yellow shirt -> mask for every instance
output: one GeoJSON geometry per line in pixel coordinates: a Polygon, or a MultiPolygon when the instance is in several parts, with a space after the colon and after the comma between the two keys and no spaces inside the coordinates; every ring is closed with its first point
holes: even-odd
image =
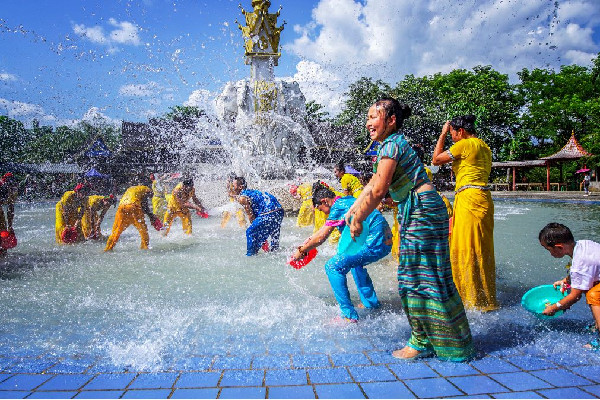
{"type": "MultiPolygon", "coordinates": [[[[183,182],[179,182],[175,187],[172,192],[172,195],[167,198],[167,206],[169,209],[176,210],[181,209],[181,205],[178,200],[177,196],[175,196],[175,193],[182,190],[183,186],[183,182]]],[[[188,201],[191,197],[195,195],[195,188],[192,188],[187,197],[188,198],[184,198],[184,201],[188,201]]]]}
{"type": "Polygon", "coordinates": [[[89,197],[88,195],[87,206],[88,208],[92,210],[98,206],[101,201],[105,198],[105,196],[99,195],[90,195],[89,197]]]}
{"type": "Polygon", "coordinates": [[[356,198],[359,196],[363,189],[363,187],[359,180],[354,176],[350,174],[346,173],[341,179],[341,185],[343,189],[348,191],[348,195],[352,195],[356,198]]]}
{"type": "Polygon", "coordinates": [[[140,185],[138,186],[133,186],[128,188],[121,199],[119,205],[135,205],[133,204],[141,205],[142,202],[145,196],[152,194],[152,190],[146,186],[140,185]]]}
{"type": "Polygon", "coordinates": [[[461,139],[448,149],[453,157],[452,168],[456,178],[455,191],[466,185],[477,185],[484,186],[488,184],[488,180],[491,169],[492,158],[491,151],[485,142],[478,138],[461,139]]]}

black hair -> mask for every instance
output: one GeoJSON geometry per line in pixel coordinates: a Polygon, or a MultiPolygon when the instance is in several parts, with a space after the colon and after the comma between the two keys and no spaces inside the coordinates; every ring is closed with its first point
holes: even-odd
{"type": "Polygon", "coordinates": [[[245,178],[243,177],[236,177],[232,179],[236,182],[243,188],[241,189],[245,189],[247,188],[247,184],[245,178]]]}
{"type": "Polygon", "coordinates": [[[338,171],[345,172],[345,165],[342,159],[335,164],[335,167],[338,171]]]}
{"type": "Polygon", "coordinates": [[[189,186],[187,187],[194,186],[193,179],[191,178],[187,178],[185,179],[184,179],[182,183],[183,183],[184,186],[189,186]]]}
{"type": "Polygon", "coordinates": [[[397,100],[391,97],[383,97],[375,102],[375,106],[384,110],[386,119],[395,116],[396,118],[396,130],[401,128],[405,119],[406,119],[412,115],[412,110],[408,105],[401,103],[397,100]]]}
{"type": "Polygon", "coordinates": [[[539,236],[539,241],[549,247],[553,247],[557,244],[571,243],[575,242],[574,237],[572,233],[569,228],[562,224],[558,223],[549,223],[540,231],[539,236]]]}
{"type": "Polygon", "coordinates": [[[462,116],[457,116],[453,118],[450,122],[450,124],[453,128],[457,130],[462,128],[470,134],[475,135],[476,131],[475,125],[476,117],[475,115],[466,115],[462,116]]]}
{"type": "Polygon", "coordinates": [[[318,181],[313,184],[312,188],[312,192],[313,196],[312,198],[313,206],[316,207],[320,204],[322,199],[329,198],[335,198],[336,195],[330,188],[319,181],[318,181]]]}

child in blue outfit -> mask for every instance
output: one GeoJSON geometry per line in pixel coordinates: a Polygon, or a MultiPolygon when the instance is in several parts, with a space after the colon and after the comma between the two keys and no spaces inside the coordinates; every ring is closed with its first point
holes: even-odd
{"type": "Polygon", "coordinates": [[[554,287],[560,286],[563,290],[570,285],[571,292],[564,298],[554,304],[548,304],[542,314],[553,316],[558,310],[571,308],[584,295],[594,318],[594,324],[588,327],[589,332],[596,332],[596,337],[583,347],[597,351],[600,350],[600,339],[597,335],[600,324],[600,244],[590,240],[581,240],[575,241],[572,233],[568,227],[558,223],[549,223],[539,233],[540,244],[555,258],[561,258],[567,255],[572,259],[568,277],[553,283],[554,287]]]}
{"type": "MultiPolygon", "coordinates": [[[[391,252],[392,234],[387,222],[378,210],[374,210],[366,220],[369,232],[365,243],[358,253],[351,255],[337,253],[325,265],[325,269],[335,296],[340,306],[343,319],[348,322],[357,322],[359,317],[351,301],[346,278],[346,274],[351,270],[357,287],[362,304],[367,308],[377,308],[379,304],[372,281],[365,266],[381,259],[391,252]]],[[[356,199],[352,196],[339,197],[328,188],[318,182],[313,185],[313,206],[328,215],[324,226],[310,237],[296,251],[292,257],[297,260],[305,256],[307,252],[325,242],[331,233],[337,228],[341,233],[345,228],[344,216],[356,199]]]]}
{"type": "Polygon", "coordinates": [[[271,238],[270,251],[276,251],[279,247],[280,229],[284,214],[283,208],[275,197],[270,193],[247,189],[247,185],[244,177],[235,177],[230,187],[230,195],[243,206],[251,225],[246,229],[247,247],[247,256],[256,255],[265,241],[270,237],[271,238]]]}

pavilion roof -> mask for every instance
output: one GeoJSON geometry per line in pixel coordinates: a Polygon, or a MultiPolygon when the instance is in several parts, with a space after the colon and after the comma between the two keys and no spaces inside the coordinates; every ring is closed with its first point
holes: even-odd
{"type": "Polygon", "coordinates": [[[578,159],[587,156],[591,156],[592,154],[584,150],[578,142],[575,137],[574,132],[572,134],[566,145],[562,149],[556,153],[546,157],[542,157],[541,159],[546,160],[567,160],[578,159]]]}

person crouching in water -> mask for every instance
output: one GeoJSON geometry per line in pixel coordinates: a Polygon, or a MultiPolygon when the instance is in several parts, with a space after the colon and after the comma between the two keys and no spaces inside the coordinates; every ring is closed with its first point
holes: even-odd
{"type": "Polygon", "coordinates": [[[190,209],[194,209],[199,214],[205,213],[205,210],[200,201],[196,196],[193,180],[190,178],[183,181],[176,185],[172,192],[172,196],[168,199],[167,208],[164,219],[164,224],[165,230],[163,235],[167,237],[174,219],[177,217],[181,218],[183,230],[185,234],[190,235],[192,234],[192,223],[190,209]]]}
{"type": "Polygon", "coordinates": [[[246,230],[247,246],[247,256],[256,255],[263,244],[269,237],[271,238],[270,247],[270,251],[276,251],[279,247],[279,241],[281,224],[283,220],[284,214],[283,208],[277,199],[271,193],[247,189],[247,185],[244,177],[235,177],[230,188],[230,195],[238,201],[243,207],[249,219],[250,225],[246,230]]]}
{"type": "Polygon", "coordinates": [[[77,232],[77,237],[76,242],[84,241],[85,237],[81,225],[81,221],[87,204],[87,200],[90,189],[88,185],[80,183],[72,190],[65,192],[60,200],[56,203],[55,226],[56,243],[61,244],[67,244],[63,240],[63,232],[67,229],[75,228],[77,232]]]}
{"type": "Polygon", "coordinates": [[[128,187],[120,201],[116,213],[111,235],[109,237],[104,251],[109,251],[113,249],[123,231],[130,225],[133,224],[139,232],[141,237],[141,249],[148,249],[149,241],[149,235],[145,221],[144,214],[148,216],[154,227],[159,231],[162,226],[161,222],[152,211],[150,204],[153,193],[150,187],[142,185],[128,187]]]}
{"type": "Polygon", "coordinates": [[[101,232],[101,224],[109,208],[116,205],[117,201],[114,195],[105,196],[101,195],[90,195],[88,197],[87,204],[81,222],[82,229],[86,240],[95,239],[99,239],[102,237],[101,232]]]}
{"type": "MultiPolygon", "coordinates": [[[[379,302],[372,281],[365,266],[381,259],[391,253],[392,235],[389,225],[379,210],[373,210],[364,223],[368,226],[368,235],[365,243],[358,253],[351,255],[337,253],[325,265],[325,270],[337,301],[340,306],[343,319],[348,322],[357,322],[359,318],[350,298],[346,276],[348,272],[352,271],[362,304],[369,309],[378,308],[379,302]]],[[[322,244],[336,228],[341,232],[346,229],[345,215],[356,200],[353,196],[339,197],[331,190],[317,181],[313,186],[313,206],[328,215],[325,225],[296,250],[292,257],[297,260],[306,255],[308,251],[322,244]]]]}

